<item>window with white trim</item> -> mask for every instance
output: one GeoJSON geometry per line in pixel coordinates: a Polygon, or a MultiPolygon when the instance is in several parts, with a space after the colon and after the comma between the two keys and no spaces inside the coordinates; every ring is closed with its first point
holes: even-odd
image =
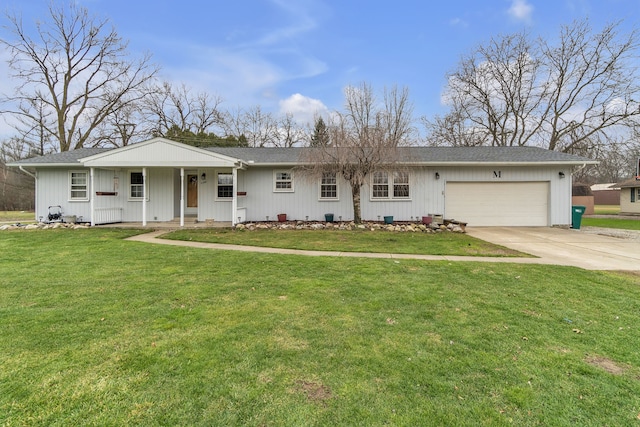
{"type": "Polygon", "coordinates": [[[373,173],[372,180],[372,190],[371,199],[408,199],[410,196],[410,189],[409,176],[408,172],[401,171],[397,171],[390,174],[385,171],[378,171],[373,173]]]}
{"type": "MultiPolygon", "coordinates": [[[[141,200],[145,195],[145,190],[144,186],[145,184],[145,180],[142,172],[138,171],[133,171],[129,173],[129,199],[136,200],[141,200]]],[[[148,184],[147,186],[147,200],[148,198],[148,184]]]]}
{"type": "Polygon", "coordinates": [[[389,198],[388,178],[388,174],[385,172],[374,172],[373,176],[372,195],[373,198],[389,198]]]}
{"type": "Polygon", "coordinates": [[[233,198],[233,173],[218,173],[217,178],[217,198],[233,198]]]}
{"type": "Polygon", "coordinates": [[[294,192],[293,179],[293,173],[290,171],[274,171],[274,192],[294,192]]]}
{"type": "Polygon", "coordinates": [[[409,198],[409,173],[397,171],[393,173],[393,198],[409,198]]]}
{"type": "Polygon", "coordinates": [[[70,171],[69,174],[70,196],[70,200],[89,200],[89,194],[88,171],[70,171]]]}
{"type": "Polygon", "coordinates": [[[324,172],[321,179],[320,188],[320,199],[329,200],[327,199],[337,200],[338,198],[337,177],[335,172],[324,172]]]}

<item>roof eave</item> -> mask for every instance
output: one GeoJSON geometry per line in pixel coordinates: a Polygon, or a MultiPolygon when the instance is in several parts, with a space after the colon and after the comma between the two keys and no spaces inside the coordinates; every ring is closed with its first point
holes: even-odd
{"type": "Polygon", "coordinates": [[[541,161],[535,162],[529,161],[525,162],[511,161],[489,161],[485,162],[473,161],[434,161],[418,162],[412,161],[414,162],[396,162],[399,164],[406,166],[438,166],[442,167],[447,166],[574,166],[595,165],[599,163],[598,161],[541,161]]]}
{"type": "Polygon", "coordinates": [[[81,167],[83,166],[80,162],[68,163],[41,163],[33,162],[35,163],[17,162],[12,163],[7,163],[6,166],[13,167],[32,167],[30,168],[37,167],[81,167]]]}

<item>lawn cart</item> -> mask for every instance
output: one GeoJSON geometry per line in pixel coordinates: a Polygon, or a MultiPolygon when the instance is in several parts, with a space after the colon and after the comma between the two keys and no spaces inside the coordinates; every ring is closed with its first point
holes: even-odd
{"type": "Polygon", "coordinates": [[[60,205],[55,205],[57,206],[49,206],[48,211],[48,217],[47,215],[48,222],[63,222],[62,213],[62,209],[60,205]]]}

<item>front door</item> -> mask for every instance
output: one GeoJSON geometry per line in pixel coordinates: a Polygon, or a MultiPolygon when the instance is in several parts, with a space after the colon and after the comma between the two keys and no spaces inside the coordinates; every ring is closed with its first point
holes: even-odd
{"type": "Polygon", "coordinates": [[[186,213],[193,213],[197,212],[198,202],[198,174],[187,174],[187,201],[186,208],[196,208],[194,209],[188,209],[186,213]]]}

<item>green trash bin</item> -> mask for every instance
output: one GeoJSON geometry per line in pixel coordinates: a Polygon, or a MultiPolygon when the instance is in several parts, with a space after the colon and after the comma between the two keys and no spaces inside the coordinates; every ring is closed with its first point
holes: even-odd
{"type": "Polygon", "coordinates": [[[586,210],[586,206],[576,205],[572,207],[572,227],[570,228],[576,229],[580,229],[581,225],[581,220],[583,215],[586,210]]]}

